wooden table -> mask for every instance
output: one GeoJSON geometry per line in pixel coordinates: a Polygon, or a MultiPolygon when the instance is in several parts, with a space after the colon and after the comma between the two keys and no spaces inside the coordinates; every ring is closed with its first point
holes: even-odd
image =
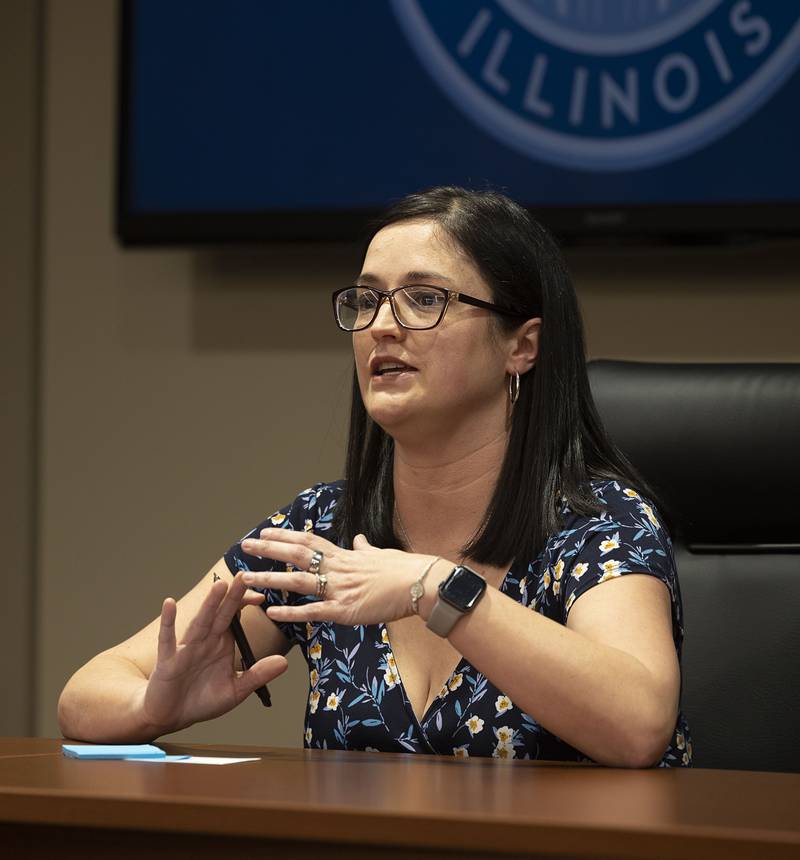
{"type": "Polygon", "coordinates": [[[384,858],[580,857],[585,858],[800,858],[800,774],[671,769],[631,771],[582,766],[392,754],[241,747],[159,744],[170,753],[189,752],[200,755],[260,756],[257,762],[220,766],[166,763],[73,760],[62,756],[60,739],[0,738],[0,845],[5,858],[188,858],[384,858]]]}

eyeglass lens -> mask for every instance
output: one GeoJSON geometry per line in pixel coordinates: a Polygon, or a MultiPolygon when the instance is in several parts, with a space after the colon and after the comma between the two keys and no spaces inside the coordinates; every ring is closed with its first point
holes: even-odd
{"type": "MultiPolygon", "coordinates": [[[[447,294],[442,290],[428,286],[410,286],[395,291],[391,297],[394,312],[401,325],[411,328],[431,328],[438,324],[447,305],[447,294]]],[[[369,326],[376,315],[377,308],[383,296],[366,287],[352,287],[341,292],[337,298],[336,308],[338,321],[342,327],[348,330],[357,330],[369,326]]]]}

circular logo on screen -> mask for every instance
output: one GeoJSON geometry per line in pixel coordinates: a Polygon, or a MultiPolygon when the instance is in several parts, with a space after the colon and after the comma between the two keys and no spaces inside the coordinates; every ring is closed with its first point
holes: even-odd
{"type": "Polygon", "coordinates": [[[796,69],[800,60],[800,3],[767,0],[477,0],[444,3],[439,0],[391,0],[395,15],[423,66],[448,96],[474,123],[503,143],[531,157],[571,168],[614,171],[640,169],[681,157],[722,136],[755,112],[796,69]]]}

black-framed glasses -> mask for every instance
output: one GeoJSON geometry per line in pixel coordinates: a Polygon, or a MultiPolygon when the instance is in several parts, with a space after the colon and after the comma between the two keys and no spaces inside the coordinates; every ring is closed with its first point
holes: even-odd
{"type": "Polygon", "coordinates": [[[388,300],[395,320],[403,328],[414,330],[432,329],[440,323],[451,302],[460,302],[501,314],[521,319],[528,319],[529,315],[455,291],[432,285],[408,285],[386,291],[364,286],[352,286],[334,291],[332,296],[334,313],[337,324],[342,330],[350,332],[363,330],[373,324],[383,300],[388,300]]]}

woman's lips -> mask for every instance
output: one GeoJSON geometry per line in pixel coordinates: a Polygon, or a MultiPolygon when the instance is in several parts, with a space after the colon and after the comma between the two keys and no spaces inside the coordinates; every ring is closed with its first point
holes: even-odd
{"type": "Polygon", "coordinates": [[[412,375],[416,373],[416,369],[409,367],[404,368],[388,370],[381,373],[375,373],[371,375],[371,380],[373,384],[388,385],[409,379],[412,375]]]}

